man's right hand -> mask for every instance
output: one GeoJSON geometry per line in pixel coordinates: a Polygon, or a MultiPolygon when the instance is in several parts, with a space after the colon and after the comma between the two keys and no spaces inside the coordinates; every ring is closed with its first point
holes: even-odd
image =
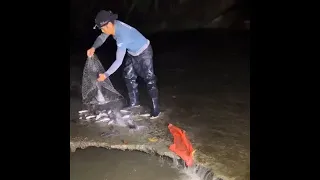
{"type": "Polygon", "coordinates": [[[92,57],[93,56],[95,52],[95,48],[91,47],[93,48],[91,48],[88,50],[87,51],[87,55],[88,57],[92,57]]]}

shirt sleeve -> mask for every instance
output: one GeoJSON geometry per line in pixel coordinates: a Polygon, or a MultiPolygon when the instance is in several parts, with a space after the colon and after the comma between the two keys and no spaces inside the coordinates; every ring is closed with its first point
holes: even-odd
{"type": "Polygon", "coordinates": [[[113,63],[105,73],[106,76],[108,77],[114,73],[121,65],[123,61],[126,51],[127,50],[123,47],[119,48],[119,46],[116,53],[116,59],[113,63]]]}
{"type": "Polygon", "coordinates": [[[100,47],[106,40],[106,39],[110,36],[104,33],[101,33],[96,39],[94,42],[95,43],[91,46],[96,49],[100,47]]]}

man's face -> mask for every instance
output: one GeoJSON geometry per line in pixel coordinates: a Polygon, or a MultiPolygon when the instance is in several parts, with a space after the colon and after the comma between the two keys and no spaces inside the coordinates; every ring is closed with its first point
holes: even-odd
{"type": "Polygon", "coordinates": [[[114,33],[114,26],[111,22],[107,22],[109,23],[107,24],[102,27],[101,26],[101,31],[106,34],[111,35],[109,34],[113,35],[114,33]]]}

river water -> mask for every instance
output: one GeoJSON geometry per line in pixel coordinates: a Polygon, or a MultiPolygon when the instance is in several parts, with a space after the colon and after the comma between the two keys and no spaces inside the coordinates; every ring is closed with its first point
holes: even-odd
{"type": "Polygon", "coordinates": [[[102,148],[95,148],[93,147],[82,150],[78,150],[75,152],[70,154],[70,180],[199,180],[201,179],[192,173],[187,174],[185,170],[178,169],[176,162],[169,159],[136,151],[131,151],[109,150],[102,148]]]}

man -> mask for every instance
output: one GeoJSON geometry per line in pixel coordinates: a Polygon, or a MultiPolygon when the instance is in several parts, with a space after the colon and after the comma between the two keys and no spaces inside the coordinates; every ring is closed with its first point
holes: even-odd
{"type": "Polygon", "coordinates": [[[158,98],[158,89],[156,83],[156,77],[153,68],[153,51],[149,40],[144,37],[141,33],[134,28],[118,20],[117,21],[118,15],[108,11],[102,10],[97,15],[95,19],[95,25],[94,29],[97,28],[101,29],[102,33],[95,41],[92,47],[87,52],[88,57],[93,56],[95,50],[103,44],[111,34],[116,41],[117,45],[116,60],[104,74],[99,74],[98,81],[103,81],[114,73],[120,66],[124,59],[124,68],[123,75],[128,91],[130,102],[129,108],[139,106],[138,85],[136,81],[138,75],[143,78],[147,85],[149,95],[152,100],[153,108],[151,114],[151,119],[157,118],[160,114],[158,98]]]}

